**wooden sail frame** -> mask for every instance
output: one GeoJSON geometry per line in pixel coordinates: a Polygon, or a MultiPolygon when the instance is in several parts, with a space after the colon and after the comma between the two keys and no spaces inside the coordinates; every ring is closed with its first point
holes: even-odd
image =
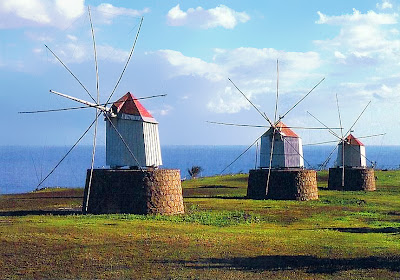
{"type": "MultiPolygon", "coordinates": [[[[342,154],[341,152],[342,165],[337,167],[341,168],[341,188],[344,189],[345,185],[345,146],[347,142],[347,137],[351,134],[352,130],[366,110],[371,103],[371,101],[369,101],[348,130],[344,134],[343,132],[344,126],[343,128],[341,114],[338,97],[336,92],[336,101],[340,130],[341,134],[339,135],[336,133],[329,127],[308,111],[307,113],[325,127],[327,128],[330,133],[338,139],[334,141],[328,141],[317,143],[309,144],[312,145],[317,145],[331,143],[337,143],[334,148],[329,154],[326,160],[321,164],[321,169],[327,165],[336,149],[342,144],[342,154]]],[[[387,133],[378,134],[356,137],[360,139],[363,138],[367,138],[381,136],[385,135],[387,133]]],[[[367,161],[371,162],[365,154],[359,154],[367,160],[367,161]]],[[[349,145],[350,148],[355,149],[352,145],[349,145]]]]}
{"type": "MultiPolygon", "coordinates": [[[[112,123],[110,118],[112,113],[107,106],[116,90],[128,66],[136,45],[144,18],[141,16],[140,24],[128,57],[123,69],[111,93],[108,97],[106,102],[102,104],[100,102],[100,81],[98,71],[97,53],[96,46],[95,34],[92,21],[90,8],[88,5],[88,10],[93,46],[96,81],[96,98],[94,98],[87,88],[83,84],[79,79],[57,55],[46,45],[45,46],[60,63],[74,78],[81,86],[92,100],[93,102],[85,101],[56,91],[50,90],[50,92],[75,101],[85,105],[85,106],[65,108],[24,112],[18,112],[27,114],[34,113],[52,112],[70,110],[89,108],[95,108],[95,119],[61,159],[58,162],[54,167],[38,184],[36,188],[39,188],[46,180],[57,168],[69,154],[73,150],[89,131],[93,126],[94,128],[93,143],[89,181],[88,186],[88,191],[86,201],[86,212],[89,204],[90,188],[91,188],[96,150],[97,124],[99,117],[102,113],[111,124],[113,128],[120,138],[134,160],[138,162],[136,157],[117,128],[112,123]]],[[[161,95],[157,95],[134,99],[142,99],[166,96],[165,93],[161,95]]],[[[143,171],[139,163],[138,165],[139,169],[143,171]]]]}
{"type": "MultiPolygon", "coordinates": [[[[279,60],[276,61],[277,68],[276,66],[277,75],[276,90],[275,108],[274,113],[274,118],[272,122],[266,114],[261,112],[254,104],[239,88],[229,77],[228,79],[233,85],[252,106],[267,122],[270,129],[273,129],[269,161],[267,178],[266,189],[266,195],[268,192],[272,166],[272,161],[274,153],[274,149],[275,135],[282,135],[279,129],[277,126],[285,116],[291,112],[298,105],[325,80],[325,78],[321,79],[308,93],[299,100],[287,111],[283,115],[278,117],[279,88],[279,60]]],[[[221,174],[235,162],[251,148],[264,134],[259,137],[243,152],[237,157],[226,167],[221,171],[221,174]]],[[[226,124],[236,126],[261,127],[268,127],[268,126],[242,125],[244,124],[226,124]]],[[[215,122],[210,122],[208,123],[221,124],[223,125],[227,123],[215,122]]],[[[303,160],[307,162],[301,154],[294,148],[295,151],[301,156],[303,160]]],[[[292,145],[283,136],[282,138],[290,145],[292,145]]],[[[316,128],[319,129],[326,129],[324,128],[316,128]]]]}

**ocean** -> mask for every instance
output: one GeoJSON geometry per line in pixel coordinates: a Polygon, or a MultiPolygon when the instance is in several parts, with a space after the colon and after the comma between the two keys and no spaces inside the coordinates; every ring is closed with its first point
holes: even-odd
{"type": "MultiPolygon", "coordinates": [[[[0,146],[0,194],[28,192],[36,189],[38,184],[52,169],[69,149],[69,147],[0,146]]],[[[187,170],[194,165],[202,168],[201,176],[210,176],[219,174],[245,150],[247,146],[162,146],[163,168],[173,168],[180,169],[182,178],[189,178],[187,170]]],[[[39,187],[84,187],[86,174],[86,170],[90,168],[91,156],[91,146],[81,146],[75,148],[44,183],[39,187]]],[[[373,161],[378,169],[400,169],[400,146],[368,146],[366,150],[369,166],[373,161]]],[[[304,152],[305,164],[307,168],[318,169],[334,148],[333,146],[304,146],[304,152]]],[[[256,149],[253,147],[229,167],[225,170],[224,174],[233,173],[247,173],[249,169],[256,168],[256,149]]],[[[95,167],[100,169],[105,163],[105,146],[97,147],[95,167]]],[[[336,158],[336,150],[327,166],[331,168],[336,158]]]]}

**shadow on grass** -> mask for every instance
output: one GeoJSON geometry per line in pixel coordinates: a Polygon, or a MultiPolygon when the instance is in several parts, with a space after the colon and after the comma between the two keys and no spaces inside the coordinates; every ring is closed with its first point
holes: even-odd
{"type": "Polygon", "coordinates": [[[19,216],[38,215],[57,215],[61,216],[74,215],[81,215],[83,211],[73,210],[37,210],[27,211],[21,210],[23,211],[0,211],[0,216],[19,216]]]}
{"type": "Polygon", "coordinates": [[[242,182],[248,182],[248,176],[241,177],[231,176],[229,177],[228,175],[224,175],[224,176],[223,180],[227,181],[242,182]]]}
{"type": "Polygon", "coordinates": [[[22,197],[17,197],[7,198],[7,200],[29,200],[46,199],[83,199],[83,196],[53,196],[49,195],[47,196],[40,196],[22,197]]]}
{"type": "Polygon", "coordinates": [[[360,228],[330,228],[330,230],[336,230],[340,232],[353,233],[392,233],[399,234],[400,232],[400,228],[398,227],[392,227],[374,228],[362,227],[360,228]]]}
{"type": "Polygon", "coordinates": [[[341,271],[365,269],[385,269],[397,272],[400,272],[400,257],[370,257],[360,258],[342,259],[320,258],[312,256],[289,256],[275,255],[273,256],[262,256],[243,258],[236,258],[222,259],[216,258],[206,259],[202,259],[198,261],[177,261],[178,264],[182,264],[193,269],[207,269],[211,268],[224,269],[231,269],[256,271],[297,270],[304,270],[309,273],[326,273],[330,274],[341,271]]]}

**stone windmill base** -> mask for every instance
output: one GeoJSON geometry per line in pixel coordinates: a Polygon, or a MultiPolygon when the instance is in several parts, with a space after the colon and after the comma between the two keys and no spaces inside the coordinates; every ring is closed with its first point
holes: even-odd
{"type": "Polygon", "coordinates": [[[288,200],[296,200],[300,201],[313,200],[318,200],[318,193],[316,171],[312,170],[305,170],[300,168],[298,169],[271,169],[268,192],[266,195],[266,190],[268,173],[268,169],[262,169],[250,170],[248,182],[247,197],[253,199],[265,199],[288,200]]]}
{"type": "Polygon", "coordinates": [[[180,174],[180,170],[168,169],[145,170],[113,169],[94,169],[87,211],[85,211],[88,192],[90,170],[87,171],[87,176],[83,204],[83,212],[93,214],[118,213],[147,214],[158,214],[167,215],[180,214],[184,213],[184,208],[180,174]]]}
{"type": "Polygon", "coordinates": [[[376,189],[375,180],[374,169],[370,168],[358,168],[350,167],[345,169],[344,188],[342,188],[342,168],[330,168],[329,170],[328,189],[333,190],[358,191],[375,191],[376,189]]]}

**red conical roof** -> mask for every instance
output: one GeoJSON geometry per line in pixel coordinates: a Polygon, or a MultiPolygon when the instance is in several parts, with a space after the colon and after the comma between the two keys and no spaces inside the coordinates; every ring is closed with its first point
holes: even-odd
{"type": "Polygon", "coordinates": [[[346,138],[346,143],[351,145],[360,146],[364,146],[364,144],[359,140],[351,134],[349,134],[346,138]]]}
{"type": "Polygon", "coordinates": [[[299,136],[292,130],[288,127],[282,122],[280,121],[275,127],[279,130],[282,135],[285,136],[299,138],[299,136]]]}
{"type": "Polygon", "coordinates": [[[120,99],[113,103],[112,107],[113,107],[115,113],[121,113],[149,118],[153,118],[152,116],[135,97],[129,92],[122,97],[120,99]]]}

